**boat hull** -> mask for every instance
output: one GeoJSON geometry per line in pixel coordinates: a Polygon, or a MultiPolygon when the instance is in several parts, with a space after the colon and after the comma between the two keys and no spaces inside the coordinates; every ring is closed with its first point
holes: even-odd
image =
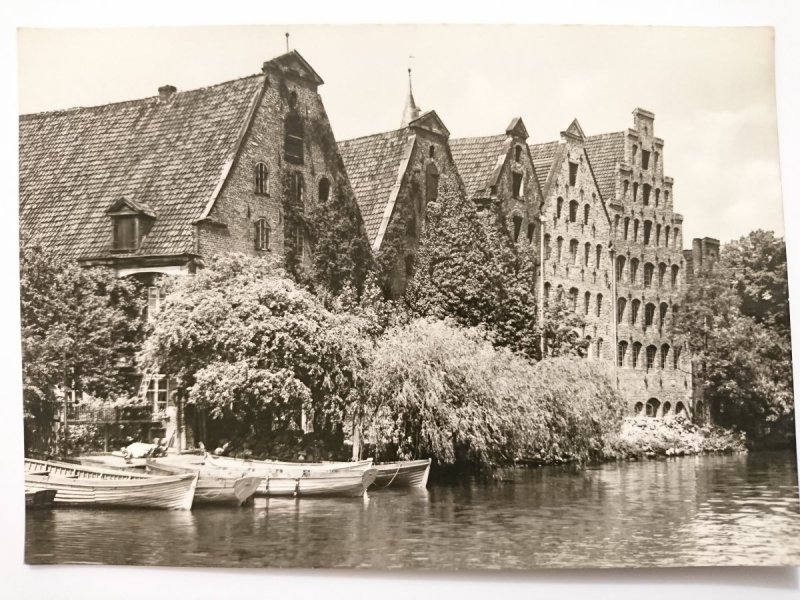
{"type": "Polygon", "coordinates": [[[180,467],[158,459],[150,459],[146,466],[147,472],[154,474],[173,474],[189,472],[194,472],[199,475],[194,498],[194,506],[205,505],[222,505],[241,506],[248,502],[255,494],[262,482],[263,478],[256,476],[248,475],[244,476],[221,470],[194,466],[180,467]]]}
{"type": "Polygon", "coordinates": [[[34,490],[26,489],[25,496],[26,504],[26,508],[52,508],[57,491],[54,489],[48,489],[34,490]]]}
{"type": "Polygon", "coordinates": [[[430,470],[431,460],[427,459],[425,460],[409,461],[403,461],[392,463],[376,464],[374,467],[377,471],[376,479],[372,488],[399,487],[426,488],[430,470]]]}
{"type": "Polygon", "coordinates": [[[364,471],[372,467],[372,459],[348,462],[298,462],[255,460],[248,460],[229,457],[219,457],[208,455],[177,455],[168,457],[170,464],[214,467],[244,472],[254,473],[265,477],[270,474],[283,473],[293,476],[300,476],[306,473],[312,474],[351,471],[364,471]]]}
{"type": "Polygon", "coordinates": [[[344,472],[291,477],[279,475],[265,477],[255,495],[266,497],[362,497],[370,485],[374,482],[376,474],[374,468],[365,471],[348,473],[344,472]]]}

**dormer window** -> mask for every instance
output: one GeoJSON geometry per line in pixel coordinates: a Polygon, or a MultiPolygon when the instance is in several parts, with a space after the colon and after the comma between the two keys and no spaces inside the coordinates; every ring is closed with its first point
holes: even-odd
{"type": "Polygon", "coordinates": [[[256,165],[255,172],[255,193],[259,195],[269,195],[269,173],[266,163],[260,162],[256,165]]]}
{"type": "Polygon", "coordinates": [[[124,198],[115,202],[106,213],[112,218],[112,250],[118,252],[131,252],[139,249],[142,241],[148,232],[155,218],[155,213],[144,204],[128,200],[124,198]]]}

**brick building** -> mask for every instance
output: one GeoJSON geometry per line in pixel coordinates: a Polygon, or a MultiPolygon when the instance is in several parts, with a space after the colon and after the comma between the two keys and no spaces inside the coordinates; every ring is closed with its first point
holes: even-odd
{"type": "MultiPolygon", "coordinates": [[[[159,275],[187,275],[203,265],[203,259],[225,251],[257,255],[309,263],[313,236],[300,214],[336,194],[344,194],[344,202],[355,202],[318,89],[323,81],[297,51],[292,51],[264,63],[261,73],[197,90],[179,92],[172,85],[159,88],[159,96],[101,106],[20,116],[20,222],[22,235],[86,265],[113,268],[119,276],[135,276],[148,286],[149,311],[159,310],[160,298],[159,275]]],[[[174,414],[174,388],[164,376],[144,376],[140,393],[148,395],[156,415],[174,414]]],[[[181,418],[167,420],[169,430],[181,418]]],[[[360,221],[353,228],[365,235],[360,221]]]]}

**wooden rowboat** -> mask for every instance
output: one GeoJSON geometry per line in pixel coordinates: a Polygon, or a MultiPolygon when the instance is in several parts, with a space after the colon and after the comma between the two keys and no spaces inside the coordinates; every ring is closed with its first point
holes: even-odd
{"type": "Polygon", "coordinates": [[[52,489],[58,490],[53,503],[57,506],[66,505],[105,507],[156,508],[191,510],[198,473],[185,473],[167,476],[154,476],[135,472],[92,467],[52,461],[25,459],[25,474],[26,488],[33,491],[52,489]]]}
{"type": "Polygon", "coordinates": [[[345,471],[294,476],[278,474],[264,477],[256,493],[258,496],[273,497],[311,497],[318,496],[363,497],[367,489],[374,481],[377,473],[373,468],[365,471],[345,471]]]}
{"type": "Polygon", "coordinates": [[[26,489],[25,496],[26,508],[52,508],[57,491],[54,489],[48,489],[34,490],[26,489]]]}
{"type": "Polygon", "coordinates": [[[409,487],[426,488],[428,478],[430,470],[431,459],[423,459],[425,460],[404,461],[389,463],[380,463],[373,465],[378,473],[375,481],[373,485],[374,488],[395,487],[409,487]]]}
{"type": "Polygon", "coordinates": [[[306,473],[314,474],[347,471],[364,471],[372,467],[372,458],[360,461],[320,462],[298,462],[263,460],[250,460],[228,457],[214,456],[210,454],[203,455],[177,455],[169,457],[169,461],[174,464],[192,464],[239,470],[243,470],[264,476],[269,474],[288,473],[292,475],[306,473]]]}
{"type": "Polygon", "coordinates": [[[195,473],[199,475],[194,497],[194,505],[225,505],[242,506],[253,497],[264,478],[245,474],[238,474],[230,471],[191,465],[187,466],[176,466],[163,459],[149,459],[145,467],[146,472],[155,475],[165,475],[183,473],[195,473]]]}

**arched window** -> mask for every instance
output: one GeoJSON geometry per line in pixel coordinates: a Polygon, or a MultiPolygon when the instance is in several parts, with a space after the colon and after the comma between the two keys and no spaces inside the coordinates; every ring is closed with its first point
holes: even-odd
{"type": "Polygon", "coordinates": [[[533,223],[529,223],[527,229],[527,238],[529,243],[532,244],[534,240],[535,234],[535,224],[533,223]]]}
{"type": "Polygon", "coordinates": [[[663,403],[662,412],[662,416],[666,416],[670,413],[671,409],[671,403],[667,401],[663,403]]]}
{"type": "Polygon", "coordinates": [[[556,288],[556,293],[555,298],[556,296],[556,301],[560,303],[563,299],[563,286],[559,284],[556,288]]]}
{"type": "Polygon", "coordinates": [[[255,193],[259,195],[269,195],[269,174],[267,165],[262,162],[256,163],[255,172],[255,193]]]}
{"type": "Polygon", "coordinates": [[[637,368],[638,366],[640,353],[641,351],[641,346],[642,346],[640,342],[634,342],[632,346],[632,367],[637,368]]]}
{"type": "Polygon", "coordinates": [[[638,321],[639,310],[640,308],[641,302],[637,297],[631,301],[631,324],[636,325],[638,321]]]}
{"type": "Polygon", "coordinates": [[[544,300],[546,304],[548,300],[549,300],[551,288],[551,284],[549,282],[545,282],[544,287],[544,300]]]}
{"type": "Polygon", "coordinates": [[[425,194],[426,202],[429,203],[436,201],[438,197],[438,189],[439,173],[436,166],[433,162],[429,162],[426,168],[426,181],[425,194]]]}
{"type": "Polygon", "coordinates": [[[656,346],[650,344],[646,349],[646,367],[648,370],[654,368],[655,361],[657,350],[656,346]]]}
{"type": "Polygon", "coordinates": [[[571,239],[570,242],[570,264],[577,265],[578,263],[578,253],[579,243],[577,239],[571,239]]]}
{"type": "Polygon", "coordinates": [[[600,267],[602,251],[602,245],[597,244],[596,248],[595,267],[597,269],[601,268],[600,267]]]}
{"type": "Polygon", "coordinates": [[[644,406],[642,402],[637,402],[634,407],[634,414],[638,416],[642,413],[644,406]]]}
{"type": "Polygon", "coordinates": [[[673,303],[672,308],[672,326],[674,327],[677,325],[678,321],[678,315],[679,309],[677,305],[673,303]]]}
{"type": "Polygon", "coordinates": [[[549,233],[544,235],[544,247],[545,259],[549,260],[551,257],[551,237],[549,233]]]}
{"type": "Polygon", "coordinates": [[[573,287],[569,291],[569,296],[570,308],[573,312],[577,312],[577,302],[579,293],[578,289],[573,287]]]}
{"type": "Polygon", "coordinates": [[[634,242],[638,241],[639,229],[639,220],[635,218],[633,225],[633,240],[634,242]]]}
{"type": "Polygon", "coordinates": [[[596,317],[600,317],[602,313],[603,297],[602,293],[598,293],[596,299],[596,317]]]}
{"type": "Polygon", "coordinates": [[[664,281],[667,268],[667,264],[663,263],[659,263],[658,270],[658,283],[659,287],[663,287],[666,281],[664,281]]]}
{"type": "Polygon", "coordinates": [[[679,401],[676,405],[675,408],[675,415],[678,416],[686,416],[686,411],[685,407],[683,403],[679,401]]]}
{"type": "Polygon", "coordinates": [[[667,361],[670,348],[668,344],[663,344],[661,347],[659,365],[660,370],[666,369],[667,361]]]}
{"type": "Polygon", "coordinates": [[[651,287],[654,273],[654,264],[647,262],[644,266],[644,287],[651,287]]]}
{"type": "Polygon", "coordinates": [[[628,345],[628,341],[621,341],[618,343],[617,358],[617,367],[625,367],[625,361],[628,345]]]}
{"type": "Polygon", "coordinates": [[[603,339],[599,338],[597,341],[597,356],[598,358],[602,358],[603,343],[603,339]]]}
{"type": "Polygon", "coordinates": [[[652,303],[647,303],[645,306],[645,327],[649,327],[653,325],[655,310],[655,305],[652,303]]]}
{"type": "Polygon", "coordinates": [[[330,189],[331,185],[329,179],[324,177],[320,179],[318,187],[318,198],[320,203],[324,203],[328,201],[330,193],[330,189]]]}
{"type": "Polygon", "coordinates": [[[617,256],[616,263],[616,281],[621,281],[624,270],[626,259],[624,256],[620,255],[621,256],[617,256]]]}
{"type": "Polygon", "coordinates": [[[655,206],[658,207],[659,207],[660,199],[660,189],[657,188],[655,191],[655,206]]]}
{"type": "Polygon", "coordinates": [[[517,145],[516,145],[515,150],[515,161],[520,163],[522,150],[521,146],[517,145]]]}
{"type": "Polygon", "coordinates": [[[577,200],[572,200],[569,204],[569,221],[573,223],[577,222],[578,204],[577,200]]]}
{"type": "Polygon", "coordinates": [[[584,313],[585,315],[589,315],[590,309],[591,297],[591,293],[587,291],[584,295],[584,313]]]}
{"type": "Polygon", "coordinates": [[[284,123],[284,157],[286,161],[295,164],[304,164],[304,130],[302,120],[298,113],[293,110],[286,116],[284,123]]]}
{"type": "Polygon", "coordinates": [[[587,242],[586,242],[584,246],[584,265],[585,267],[589,267],[590,258],[591,250],[591,243],[587,242]]]}
{"type": "Polygon", "coordinates": [[[629,181],[624,179],[623,184],[623,201],[627,198],[629,186],[629,181]]]}
{"type": "Polygon", "coordinates": [[[668,310],[668,306],[666,302],[662,302],[659,307],[659,326],[662,330],[666,321],[666,317],[668,310]]]}
{"type": "Polygon", "coordinates": [[[625,309],[627,302],[626,298],[618,298],[617,305],[617,323],[622,323],[623,317],[624,317],[625,309]]]}
{"type": "Polygon", "coordinates": [[[592,337],[590,336],[586,336],[585,338],[586,348],[585,353],[582,358],[589,358],[591,357],[592,349],[592,337]]]}
{"type": "Polygon", "coordinates": [[[630,284],[635,285],[638,279],[638,275],[639,259],[637,258],[632,258],[630,262],[630,284]]]}
{"type": "Polygon", "coordinates": [[[643,187],[643,203],[646,207],[647,206],[649,205],[649,201],[651,189],[651,186],[648,184],[644,184],[643,187]]]}
{"type": "Polygon", "coordinates": [[[658,410],[660,406],[660,402],[654,398],[650,398],[646,404],[646,416],[651,418],[655,418],[658,414],[658,410]]]}
{"type": "Polygon", "coordinates": [[[556,241],[556,262],[560,264],[562,257],[563,243],[563,239],[560,235],[556,241]]]}
{"type": "Polygon", "coordinates": [[[672,288],[676,288],[678,284],[679,269],[678,265],[672,265],[671,270],[671,284],[672,288]]]}
{"type": "Polygon", "coordinates": [[[664,235],[664,246],[668,248],[670,241],[670,229],[671,229],[669,225],[668,224],[665,228],[664,235]]]}
{"type": "Polygon", "coordinates": [[[556,219],[560,220],[562,215],[563,203],[563,198],[559,197],[558,196],[557,201],[556,219]]]}
{"type": "Polygon", "coordinates": [[[268,222],[263,217],[255,222],[255,248],[260,251],[265,251],[270,250],[270,242],[271,244],[270,235],[271,231],[268,222]]]}
{"type": "Polygon", "coordinates": [[[623,238],[624,240],[628,240],[629,231],[630,219],[629,217],[625,217],[624,222],[624,234],[623,238]]]}
{"type": "Polygon", "coordinates": [[[679,361],[681,352],[681,348],[676,346],[673,350],[673,369],[677,370],[679,367],[679,361]]]}
{"type": "Polygon", "coordinates": [[[652,226],[652,222],[649,220],[644,220],[644,236],[643,241],[644,245],[649,245],[651,236],[652,226]]]}
{"type": "Polygon", "coordinates": [[[669,199],[669,191],[665,191],[664,194],[664,201],[665,207],[668,207],[669,199]]]}
{"type": "Polygon", "coordinates": [[[583,222],[584,226],[589,224],[590,210],[590,205],[585,203],[584,207],[583,222]]]}
{"type": "Polygon", "coordinates": [[[302,173],[298,171],[292,172],[291,181],[291,190],[292,200],[298,208],[303,209],[305,202],[305,196],[304,179],[302,173]]]}
{"type": "Polygon", "coordinates": [[[661,240],[661,224],[657,224],[656,227],[656,232],[655,245],[656,247],[660,246],[661,240]]]}
{"type": "Polygon", "coordinates": [[[633,188],[633,200],[634,204],[637,201],[638,191],[639,184],[635,182],[634,181],[633,188]]]}

